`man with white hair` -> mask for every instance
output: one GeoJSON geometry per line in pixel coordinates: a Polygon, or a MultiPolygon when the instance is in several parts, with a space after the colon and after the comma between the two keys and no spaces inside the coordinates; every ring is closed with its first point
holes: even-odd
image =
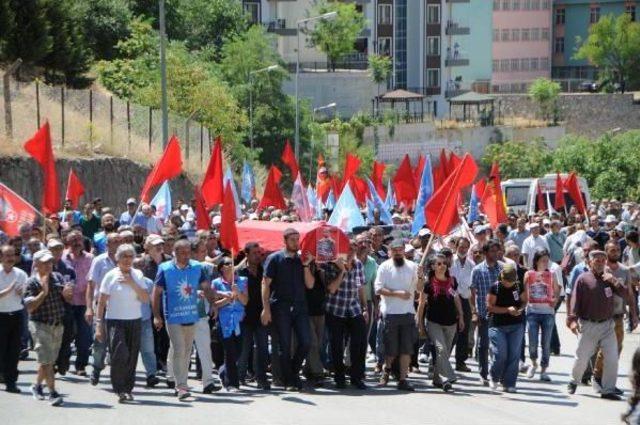
{"type": "Polygon", "coordinates": [[[530,236],[527,237],[522,244],[522,253],[526,267],[531,269],[533,265],[533,259],[534,253],[538,250],[543,249],[549,251],[549,247],[547,242],[545,238],[541,236],[540,231],[540,225],[537,223],[531,223],[529,227],[530,232],[530,236]]]}

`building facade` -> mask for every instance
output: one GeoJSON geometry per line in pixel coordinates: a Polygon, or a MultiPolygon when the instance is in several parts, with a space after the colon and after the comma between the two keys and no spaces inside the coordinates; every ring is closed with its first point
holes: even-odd
{"type": "Polygon", "coordinates": [[[529,83],[538,78],[551,76],[552,38],[552,0],[493,0],[493,38],[492,83],[492,92],[526,92],[529,83]]]}

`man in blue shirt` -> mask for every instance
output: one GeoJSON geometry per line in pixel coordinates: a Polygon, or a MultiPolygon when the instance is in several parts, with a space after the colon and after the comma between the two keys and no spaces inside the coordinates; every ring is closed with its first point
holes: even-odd
{"type": "Polygon", "coordinates": [[[285,388],[290,391],[303,389],[299,375],[299,371],[310,347],[310,329],[305,290],[313,288],[315,280],[309,266],[313,258],[312,254],[307,254],[304,263],[298,254],[300,235],[298,231],[292,228],[287,228],[284,232],[285,249],[273,253],[267,258],[262,286],[262,292],[263,310],[261,314],[261,321],[265,327],[273,320],[274,327],[279,339],[279,352],[285,388]],[[297,344],[295,352],[291,356],[291,331],[295,332],[297,344]]]}
{"type": "Polygon", "coordinates": [[[126,203],[127,211],[123,212],[120,216],[119,221],[120,225],[131,225],[136,212],[136,200],[133,198],[129,198],[126,203]]]}
{"type": "Polygon", "coordinates": [[[174,260],[160,264],[153,291],[152,303],[154,318],[154,324],[158,330],[163,327],[165,321],[171,345],[168,361],[168,369],[172,370],[175,382],[168,381],[168,385],[177,389],[176,394],[179,400],[184,400],[190,397],[187,381],[191,350],[194,341],[195,325],[199,319],[197,290],[201,288],[211,304],[216,299],[201,263],[190,259],[191,253],[191,243],[187,240],[180,240],[174,244],[174,260]],[[161,315],[161,300],[164,314],[164,321],[161,315]]]}

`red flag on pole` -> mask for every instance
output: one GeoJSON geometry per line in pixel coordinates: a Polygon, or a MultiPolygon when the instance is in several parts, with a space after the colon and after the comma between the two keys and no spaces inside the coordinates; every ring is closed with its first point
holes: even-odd
{"type": "Polygon", "coordinates": [[[75,173],[71,167],[69,174],[67,187],[65,197],[66,200],[70,200],[73,208],[77,209],[80,197],[85,193],[85,189],[82,183],[75,173]]]}
{"type": "Polygon", "coordinates": [[[233,193],[229,182],[227,182],[224,191],[224,196],[221,214],[220,233],[220,242],[223,247],[230,250],[236,254],[240,249],[239,245],[238,234],[236,226],[236,208],[233,193]]]}
{"type": "Polygon", "coordinates": [[[361,160],[357,157],[347,152],[346,156],[343,175],[343,185],[347,184],[351,178],[356,174],[361,164],[361,160]]]}
{"type": "Polygon", "coordinates": [[[288,140],[286,139],[284,149],[282,153],[281,158],[282,162],[290,168],[292,180],[296,181],[295,180],[299,171],[299,167],[295,157],[295,154],[288,140]]]}
{"type": "Polygon", "coordinates": [[[434,193],[441,187],[446,177],[444,174],[442,166],[437,166],[433,168],[433,171],[434,193]]]}
{"type": "Polygon", "coordinates": [[[554,210],[558,211],[565,208],[566,204],[564,196],[564,185],[562,179],[558,172],[556,177],[555,192],[554,210]]]}
{"type": "Polygon", "coordinates": [[[197,185],[194,189],[194,195],[196,203],[196,209],[195,213],[196,217],[196,226],[197,230],[207,230],[211,229],[211,222],[209,214],[207,210],[205,202],[202,196],[200,188],[197,185]]]}
{"type": "Polygon", "coordinates": [[[487,216],[492,227],[496,228],[498,224],[507,222],[508,219],[503,200],[501,185],[499,166],[495,161],[492,165],[488,181],[484,192],[481,196],[481,203],[483,210],[487,216]]]}
{"type": "Polygon", "coordinates": [[[179,140],[174,134],[171,138],[165,149],[161,158],[156,164],[148,176],[143,187],[142,192],[140,197],[142,202],[149,202],[149,193],[152,188],[180,175],[182,171],[182,157],[179,140]]]}
{"type": "Polygon", "coordinates": [[[217,137],[211,155],[206,172],[201,185],[201,195],[207,207],[211,208],[223,202],[223,172],[221,137],[217,137]]]}
{"type": "Polygon", "coordinates": [[[440,152],[439,161],[439,166],[444,177],[446,179],[451,173],[453,171],[449,165],[449,161],[448,161],[446,152],[444,148],[442,148],[440,152]]]}
{"type": "Polygon", "coordinates": [[[437,191],[432,196],[427,203],[425,209],[425,215],[428,226],[436,235],[443,236],[448,234],[452,227],[454,227],[459,221],[458,211],[457,207],[459,194],[462,189],[472,184],[477,174],[477,166],[470,154],[465,154],[460,164],[451,174],[437,191]]]}
{"type": "Polygon", "coordinates": [[[412,205],[417,196],[417,190],[410,161],[408,154],[406,154],[393,179],[393,185],[395,193],[396,201],[398,204],[403,203],[408,207],[412,205]]]}
{"type": "Polygon", "coordinates": [[[376,161],[374,160],[371,178],[373,184],[378,194],[382,199],[386,199],[386,194],[385,188],[383,183],[383,179],[384,171],[386,167],[386,163],[376,161]]]}
{"type": "Polygon", "coordinates": [[[285,209],[286,205],[282,194],[278,185],[282,174],[278,168],[272,165],[269,171],[263,195],[258,206],[258,210],[261,210],[270,206],[280,209],[285,209]]]}
{"type": "Polygon", "coordinates": [[[19,228],[21,224],[26,223],[32,224],[35,222],[38,212],[33,206],[10,189],[4,184],[0,183],[0,229],[10,237],[20,236],[19,228]]]}
{"type": "Polygon", "coordinates": [[[536,203],[537,205],[536,212],[544,210],[546,210],[545,205],[546,205],[543,193],[539,182],[537,184],[537,199],[536,203]]]}
{"type": "Polygon", "coordinates": [[[564,186],[567,190],[570,196],[574,202],[580,214],[585,215],[586,213],[586,208],[579,185],[578,179],[576,173],[572,172],[564,182],[564,186]]]}
{"type": "Polygon", "coordinates": [[[424,170],[424,166],[426,161],[425,157],[421,154],[420,153],[416,166],[413,171],[414,179],[416,188],[419,188],[422,176],[422,174],[424,170]]]}
{"type": "Polygon", "coordinates": [[[353,176],[350,181],[350,186],[353,193],[354,197],[359,205],[365,205],[366,201],[369,196],[369,190],[368,185],[365,180],[360,178],[356,176],[353,176]]]}
{"type": "Polygon", "coordinates": [[[57,213],[60,209],[60,192],[55,165],[55,161],[50,134],[49,122],[45,122],[45,124],[36,132],[32,138],[25,142],[24,148],[27,153],[38,162],[42,170],[44,187],[42,189],[43,193],[42,202],[42,209],[46,214],[57,213]]]}

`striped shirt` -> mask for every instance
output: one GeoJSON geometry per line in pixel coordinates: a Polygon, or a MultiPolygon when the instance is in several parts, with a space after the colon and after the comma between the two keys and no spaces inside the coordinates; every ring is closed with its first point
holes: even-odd
{"type": "Polygon", "coordinates": [[[476,291],[476,305],[478,316],[483,319],[488,319],[487,302],[487,295],[492,285],[494,285],[498,280],[498,276],[503,267],[503,263],[497,262],[493,267],[489,267],[485,260],[474,267],[471,274],[471,288],[476,291]]]}
{"type": "Polygon", "coordinates": [[[359,290],[365,283],[364,269],[362,264],[358,259],[354,259],[353,266],[344,275],[343,280],[335,293],[327,295],[326,306],[326,312],[335,316],[343,318],[359,316],[362,312],[362,308],[359,299],[359,290]]]}

